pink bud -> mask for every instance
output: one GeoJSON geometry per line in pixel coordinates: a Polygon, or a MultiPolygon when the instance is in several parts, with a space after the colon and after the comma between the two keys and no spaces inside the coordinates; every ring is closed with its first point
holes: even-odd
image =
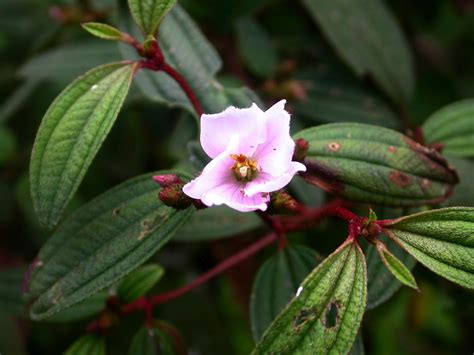
{"type": "Polygon", "coordinates": [[[174,184],[177,184],[182,182],[180,178],[177,175],[173,174],[167,174],[165,175],[159,175],[153,176],[153,180],[157,182],[160,186],[164,188],[174,184]]]}

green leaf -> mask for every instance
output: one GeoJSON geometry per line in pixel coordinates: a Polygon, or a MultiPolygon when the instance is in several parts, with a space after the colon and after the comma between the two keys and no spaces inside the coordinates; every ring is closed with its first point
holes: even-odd
{"type": "Polygon", "coordinates": [[[135,21],[142,31],[146,34],[156,35],[157,30],[160,23],[176,2],[176,0],[128,0],[130,10],[135,21]]]}
{"type": "Polygon", "coordinates": [[[441,143],[444,145],[443,154],[461,157],[474,157],[474,99],[468,99],[450,104],[437,111],[429,117],[422,127],[426,142],[429,143],[441,143]]]}
{"type": "Polygon", "coordinates": [[[148,265],[142,266],[128,274],[118,285],[117,293],[120,299],[125,303],[129,303],[144,295],[160,280],[164,273],[164,269],[158,264],[150,264],[148,265]]]}
{"type": "Polygon", "coordinates": [[[248,69],[254,74],[261,77],[269,77],[276,71],[278,64],[278,56],[273,46],[271,37],[269,35],[256,21],[251,18],[241,18],[236,23],[236,29],[238,50],[248,69]]]}
{"type": "Polygon", "coordinates": [[[19,267],[6,269],[0,271],[0,318],[2,315],[17,316],[21,314],[23,310],[22,285],[23,276],[26,270],[26,267],[19,267]]]}
{"type": "Polygon", "coordinates": [[[140,328],[134,336],[131,342],[129,350],[129,355],[154,355],[158,354],[158,348],[155,337],[155,332],[153,328],[149,328],[144,326],[140,328]]]}
{"type": "Polygon", "coordinates": [[[120,54],[116,44],[111,42],[100,42],[93,40],[88,40],[62,46],[42,53],[28,60],[19,70],[19,75],[33,81],[47,80],[57,82],[63,85],[68,83],[86,71],[103,64],[118,59],[120,54]]]}
{"type": "MultiPolygon", "coordinates": [[[[367,265],[368,283],[368,293],[367,308],[372,309],[389,300],[401,286],[401,284],[385,266],[378,255],[375,247],[371,243],[365,251],[367,265]]],[[[388,238],[382,238],[385,236],[380,236],[385,244],[396,257],[403,262],[405,266],[408,270],[412,270],[416,263],[416,261],[393,241],[388,238]]]]}
{"type": "Polygon", "coordinates": [[[101,291],[82,301],[68,308],[62,310],[47,318],[48,322],[52,322],[65,323],[79,320],[89,318],[97,314],[106,308],[106,303],[109,296],[108,292],[104,291],[101,291]]]}
{"type": "Polygon", "coordinates": [[[225,206],[216,206],[208,209],[199,210],[191,217],[190,221],[181,228],[174,238],[174,240],[188,242],[192,242],[225,238],[231,237],[254,230],[262,226],[261,221],[256,214],[239,212],[225,206]]]}
{"type": "Polygon", "coordinates": [[[262,354],[273,353],[280,354],[303,353],[323,354],[330,353],[342,354],[349,352],[356,337],[365,309],[367,292],[366,268],[363,252],[357,244],[350,242],[346,242],[318,266],[303,282],[301,291],[271,325],[254,351],[255,354],[262,354]]]}
{"type": "Polygon", "coordinates": [[[315,251],[307,247],[300,245],[288,245],[285,249],[279,252],[264,263],[260,269],[254,281],[250,302],[250,314],[253,337],[255,341],[260,340],[263,334],[270,324],[281,312],[298,291],[298,287],[304,279],[317,265],[317,255],[315,251]]]}
{"type": "Polygon", "coordinates": [[[399,128],[400,122],[389,106],[374,93],[361,85],[357,80],[353,80],[344,72],[342,73],[331,71],[330,63],[324,63],[325,67],[330,68],[325,71],[311,69],[298,72],[296,78],[305,88],[305,97],[294,105],[294,112],[313,123],[352,122],[375,124],[394,129],[399,128]]]}
{"type": "MultiPolygon", "coordinates": [[[[152,179],[153,174],[147,174],[132,179],[108,191],[86,204],[65,220],[43,247],[38,255],[39,267],[33,272],[30,283],[28,298],[34,300],[29,315],[34,319],[44,319],[91,296],[100,290],[110,286],[144,262],[164,245],[190,216],[194,212],[192,208],[178,211],[165,206],[157,197],[158,186],[152,179]]],[[[155,174],[177,173],[169,171],[155,172],[155,174]]],[[[180,175],[183,180],[187,180],[188,176],[180,175]]]]}
{"type": "Polygon", "coordinates": [[[303,138],[309,142],[309,149],[305,162],[308,171],[302,175],[306,181],[334,194],[353,200],[392,206],[415,206],[438,203],[450,196],[454,186],[458,181],[457,174],[443,157],[435,151],[424,147],[396,131],[376,126],[352,123],[335,123],[309,128],[296,134],[294,139],[303,138]]]}
{"type": "Polygon", "coordinates": [[[382,1],[362,0],[303,0],[303,4],[341,57],[358,76],[371,75],[382,89],[396,102],[407,102],[411,99],[414,89],[414,76],[413,61],[408,45],[396,20],[382,1]]]}
{"type": "Polygon", "coordinates": [[[381,241],[377,240],[376,243],[376,249],[381,259],[387,268],[401,283],[414,289],[419,290],[415,279],[408,268],[395,256],[393,255],[381,241]]]}
{"type": "Polygon", "coordinates": [[[464,287],[474,289],[474,208],[464,207],[451,207],[419,213],[409,216],[399,218],[385,226],[384,232],[420,262],[434,272],[464,287]]]}
{"type": "Polygon", "coordinates": [[[118,114],[129,89],[137,64],[123,63],[113,63],[93,69],[69,85],[56,99],[45,114],[37,134],[32,153],[30,167],[31,192],[35,210],[42,225],[50,229],[58,223],[62,213],[76,191],[91,163],[110,130],[118,114]]]}
{"type": "Polygon", "coordinates": [[[102,336],[94,334],[89,334],[81,337],[75,342],[65,351],[64,355],[105,355],[105,340],[102,336]]]}
{"type": "Polygon", "coordinates": [[[93,35],[100,38],[110,40],[115,40],[119,41],[123,39],[123,35],[121,31],[114,27],[107,24],[92,22],[82,24],[82,27],[87,31],[93,35]]]}
{"type": "MultiPolygon", "coordinates": [[[[176,329],[163,322],[157,322],[151,327],[141,327],[134,336],[130,345],[129,351],[129,355],[154,355],[158,354],[165,355],[171,355],[184,353],[186,352],[181,352],[176,349],[176,345],[181,345],[175,343],[173,338],[166,332],[170,330],[175,333],[176,329]]],[[[173,334],[179,338],[181,338],[179,334],[173,334]]]]}
{"type": "MultiPolygon", "coordinates": [[[[232,104],[237,107],[249,107],[253,102],[260,104],[258,97],[248,88],[225,88],[215,78],[216,73],[221,69],[222,62],[216,51],[207,40],[198,27],[181,6],[175,5],[160,27],[159,43],[167,62],[183,76],[197,97],[206,113],[219,113],[232,104]]],[[[186,95],[175,81],[163,72],[139,71],[135,81],[142,92],[148,99],[174,107],[180,107],[195,115],[196,114],[186,95]]],[[[120,48],[124,58],[131,58],[136,54],[130,46],[121,45],[120,48]]]]}

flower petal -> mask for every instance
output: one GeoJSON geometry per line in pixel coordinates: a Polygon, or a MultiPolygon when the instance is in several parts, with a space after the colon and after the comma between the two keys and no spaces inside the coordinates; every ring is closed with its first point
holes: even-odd
{"type": "Polygon", "coordinates": [[[219,205],[224,204],[232,208],[241,212],[246,212],[258,210],[258,209],[264,211],[267,209],[267,204],[269,200],[268,194],[256,194],[252,197],[244,195],[243,184],[227,183],[229,184],[222,185],[208,192],[203,196],[202,201],[206,206],[219,205]]]}
{"type": "Polygon", "coordinates": [[[275,177],[278,177],[287,171],[293,155],[295,144],[290,135],[290,115],[284,108],[286,100],[281,100],[265,112],[267,136],[265,142],[259,146],[253,156],[263,171],[275,177]]]}
{"type": "Polygon", "coordinates": [[[267,193],[279,190],[288,184],[296,173],[300,171],[306,171],[306,166],[298,162],[290,162],[290,165],[287,171],[278,177],[274,177],[270,174],[263,172],[258,175],[256,179],[250,182],[245,186],[244,191],[245,195],[250,196],[258,195],[261,193],[267,193]]]}
{"type": "Polygon", "coordinates": [[[255,151],[258,145],[266,140],[266,134],[264,113],[255,103],[249,108],[239,109],[231,106],[222,112],[217,114],[205,114],[201,116],[201,129],[200,138],[201,144],[204,150],[209,157],[214,158],[227,149],[230,140],[233,135],[239,134],[239,145],[236,151],[230,153],[252,155],[255,151]]]}
{"type": "Polygon", "coordinates": [[[229,154],[225,151],[206,165],[201,174],[196,178],[183,186],[183,192],[187,195],[195,199],[202,199],[207,192],[235,180],[235,178],[232,174],[231,168],[234,163],[229,154]]]}

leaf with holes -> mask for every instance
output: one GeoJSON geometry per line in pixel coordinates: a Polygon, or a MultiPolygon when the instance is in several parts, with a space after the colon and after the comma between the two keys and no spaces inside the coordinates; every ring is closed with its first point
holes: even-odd
{"type": "Polygon", "coordinates": [[[427,143],[441,143],[443,146],[443,154],[461,157],[474,157],[474,99],[469,99],[450,104],[437,111],[427,119],[422,128],[427,143]]]}
{"type": "Polygon", "coordinates": [[[272,322],[298,292],[298,288],[304,279],[317,265],[317,255],[315,251],[307,247],[300,245],[288,245],[285,249],[266,261],[260,269],[255,279],[250,301],[250,314],[253,337],[255,341],[259,341],[264,332],[272,322]]]}
{"type": "Polygon", "coordinates": [[[157,30],[159,25],[168,12],[170,11],[176,2],[176,0],[128,0],[129,8],[134,19],[137,24],[145,34],[156,35],[157,30]]]}
{"type": "MultiPolygon", "coordinates": [[[[29,315],[34,319],[44,319],[89,297],[99,291],[113,284],[144,262],[165,244],[191,215],[194,209],[177,210],[167,207],[157,198],[158,186],[152,179],[153,174],[147,174],[128,181],[104,193],[82,207],[64,221],[40,251],[36,268],[31,277],[28,295],[28,299],[33,301],[29,315]]],[[[182,180],[189,180],[188,176],[180,174],[182,180]]],[[[154,174],[164,174],[177,172],[163,171],[154,174]]]]}
{"type": "Polygon", "coordinates": [[[318,266],[305,280],[299,293],[270,326],[255,349],[253,354],[279,353],[312,353],[316,354],[335,353],[341,354],[349,352],[356,337],[365,310],[367,291],[366,267],[363,253],[359,246],[352,242],[346,242],[318,266]]]}
{"type": "Polygon", "coordinates": [[[117,290],[117,294],[122,301],[126,303],[129,303],[144,295],[160,280],[164,273],[164,269],[158,264],[149,264],[140,267],[129,274],[119,283],[117,290]]]}
{"type": "Polygon", "coordinates": [[[383,242],[377,240],[375,243],[377,251],[382,261],[390,272],[403,284],[412,288],[419,290],[415,279],[408,268],[395,256],[390,252],[383,242]]]}
{"type": "Polygon", "coordinates": [[[217,206],[197,211],[176,235],[174,240],[188,242],[228,238],[257,229],[262,226],[260,218],[255,214],[238,212],[225,206],[217,206]]]}
{"type": "Polygon", "coordinates": [[[449,280],[467,288],[474,289],[474,208],[464,207],[450,207],[416,214],[396,219],[384,226],[384,232],[426,267],[449,280]]]}
{"type": "Polygon", "coordinates": [[[44,117],[36,137],[32,152],[30,167],[31,194],[35,210],[42,225],[50,229],[56,225],[68,203],[76,191],[95,156],[110,130],[118,114],[130,87],[133,75],[137,64],[123,63],[113,63],[93,69],[69,85],[56,99],[51,105],[44,117]]]}
{"type": "MultiPolygon", "coordinates": [[[[165,19],[160,27],[159,43],[167,62],[181,74],[192,89],[206,113],[217,113],[232,105],[239,107],[248,107],[254,102],[262,106],[257,96],[249,88],[226,88],[215,79],[216,74],[222,66],[222,62],[216,51],[204,36],[197,25],[181,6],[176,4],[165,19]]],[[[135,82],[144,95],[151,100],[173,107],[182,107],[192,114],[196,114],[186,95],[175,81],[163,72],[142,71],[137,74],[135,82]]],[[[132,47],[123,45],[120,48],[124,58],[132,58],[136,55],[132,47]]]]}
{"type": "Polygon", "coordinates": [[[382,127],[353,123],[333,123],[305,129],[294,136],[295,139],[304,138],[310,145],[305,161],[307,171],[302,174],[306,181],[332,193],[352,200],[391,206],[417,206],[438,203],[449,197],[453,190],[453,186],[458,182],[457,174],[443,157],[434,150],[424,147],[398,132],[382,127]]]}
{"type": "Polygon", "coordinates": [[[362,76],[367,74],[371,75],[382,89],[396,102],[407,102],[411,99],[414,89],[415,79],[414,75],[413,62],[409,47],[395,18],[381,1],[363,0],[303,0],[303,4],[344,61],[348,64],[357,75],[362,76]]]}

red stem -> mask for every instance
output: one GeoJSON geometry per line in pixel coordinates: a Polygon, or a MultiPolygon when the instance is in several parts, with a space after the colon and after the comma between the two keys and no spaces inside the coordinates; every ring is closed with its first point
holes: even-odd
{"type": "Polygon", "coordinates": [[[193,92],[191,88],[182,76],[174,69],[165,62],[161,69],[175,80],[180,86],[187,96],[194,108],[199,117],[204,113],[202,107],[193,92]]]}
{"type": "Polygon", "coordinates": [[[232,256],[200,276],[188,284],[173,290],[154,296],[147,300],[145,296],[132,303],[122,306],[122,314],[128,314],[137,310],[146,309],[148,305],[157,305],[179,297],[185,294],[216,276],[231,268],[246,259],[250,257],[274,242],[277,238],[276,234],[271,233],[232,256]]]}
{"type": "Polygon", "coordinates": [[[330,216],[338,215],[338,211],[344,206],[349,206],[350,203],[339,199],[337,199],[332,201],[321,207],[313,209],[309,209],[303,206],[299,205],[298,208],[300,215],[293,216],[289,217],[282,217],[281,222],[283,226],[284,231],[288,232],[308,228],[316,224],[324,218],[330,216]]]}

